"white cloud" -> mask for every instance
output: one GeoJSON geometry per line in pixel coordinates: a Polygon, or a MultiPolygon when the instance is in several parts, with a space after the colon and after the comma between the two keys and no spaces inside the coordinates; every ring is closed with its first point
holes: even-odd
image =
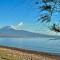
{"type": "Polygon", "coordinates": [[[20,26],[23,25],[23,22],[21,22],[16,26],[20,26]]]}

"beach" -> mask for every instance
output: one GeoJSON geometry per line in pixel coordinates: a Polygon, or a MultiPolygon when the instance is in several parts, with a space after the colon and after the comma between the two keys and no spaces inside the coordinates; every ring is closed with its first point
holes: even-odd
{"type": "Polygon", "coordinates": [[[8,47],[4,46],[0,46],[0,60],[60,60],[60,56],[59,55],[55,55],[42,52],[40,52],[29,50],[22,49],[18,48],[8,47]]]}

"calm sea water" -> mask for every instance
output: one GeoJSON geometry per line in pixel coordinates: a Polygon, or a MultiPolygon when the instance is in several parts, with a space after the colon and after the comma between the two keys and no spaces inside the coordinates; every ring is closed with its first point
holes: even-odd
{"type": "Polygon", "coordinates": [[[60,54],[60,39],[56,40],[51,40],[48,38],[0,38],[0,45],[4,46],[15,47],[19,48],[23,48],[31,50],[39,51],[42,52],[40,51],[44,52],[47,52],[60,54]]]}

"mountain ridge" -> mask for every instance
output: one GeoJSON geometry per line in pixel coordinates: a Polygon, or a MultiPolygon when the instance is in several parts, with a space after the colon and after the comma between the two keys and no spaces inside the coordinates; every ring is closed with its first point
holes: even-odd
{"type": "Polygon", "coordinates": [[[21,38],[26,37],[48,37],[46,38],[51,37],[55,37],[50,35],[44,34],[36,33],[24,30],[17,30],[13,28],[10,26],[6,26],[2,28],[0,28],[0,37],[23,37],[21,38]]]}

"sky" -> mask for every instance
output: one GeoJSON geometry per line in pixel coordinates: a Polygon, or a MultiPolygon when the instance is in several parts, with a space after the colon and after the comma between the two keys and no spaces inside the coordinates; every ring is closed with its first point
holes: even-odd
{"type": "Polygon", "coordinates": [[[34,19],[37,15],[35,14],[37,14],[37,10],[32,6],[35,6],[31,3],[34,1],[30,0],[0,0],[0,21],[1,19],[0,23],[1,21],[0,25],[8,25],[18,23],[21,21],[25,23],[32,23],[34,19]]]}
{"type": "Polygon", "coordinates": [[[51,34],[50,30],[46,27],[45,28],[46,25],[45,24],[41,24],[41,23],[36,21],[37,16],[38,18],[39,13],[38,8],[37,10],[37,6],[36,8],[34,1],[35,3],[35,0],[0,0],[0,27],[9,26],[9,25],[13,27],[13,28],[26,30],[34,32],[43,33],[50,33],[51,34]]]}

